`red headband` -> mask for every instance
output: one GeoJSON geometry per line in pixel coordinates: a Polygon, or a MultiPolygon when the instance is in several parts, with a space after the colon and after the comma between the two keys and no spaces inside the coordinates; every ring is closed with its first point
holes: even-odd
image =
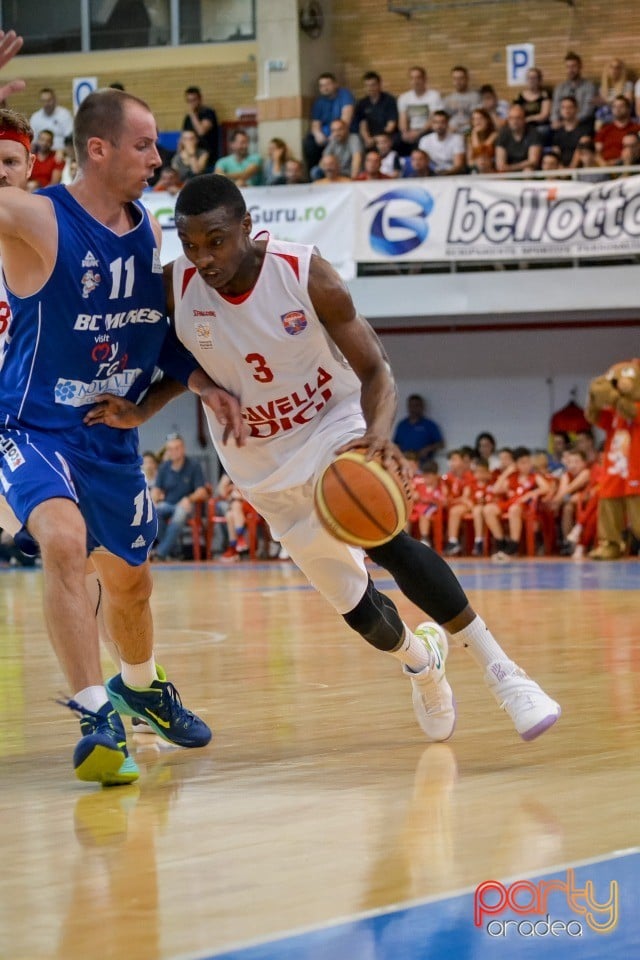
{"type": "Polygon", "coordinates": [[[27,134],[11,128],[0,127],[0,140],[8,140],[18,142],[24,146],[29,155],[31,152],[31,139],[27,134]]]}

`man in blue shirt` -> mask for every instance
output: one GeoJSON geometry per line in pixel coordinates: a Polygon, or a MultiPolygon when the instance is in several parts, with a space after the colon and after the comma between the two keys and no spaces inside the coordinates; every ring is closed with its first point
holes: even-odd
{"type": "Polygon", "coordinates": [[[352,93],[346,88],[340,87],[333,73],[325,72],[318,79],[319,96],[314,100],[311,113],[311,127],[303,142],[303,152],[309,169],[317,165],[324,149],[329,140],[331,124],[334,120],[343,120],[349,129],[353,120],[355,104],[355,99],[352,93]]]}
{"type": "Polygon", "coordinates": [[[175,434],[167,438],[166,447],[166,458],[160,466],[151,494],[155,504],[159,523],[159,544],[151,559],[164,562],[178,543],[184,527],[192,513],[196,503],[206,501],[208,494],[201,465],[196,461],[186,456],[184,441],[179,435],[175,434]]]}
{"type": "Polygon", "coordinates": [[[414,394],[407,399],[407,417],[399,422],[395,430],[394,441],[403,454],[410,453],[416,455],[420,465],[433,458],[437,451],[443,448],[444,442],[441,430],[435,422],[425,417],[425,402],[422,396],[414,394]]]}

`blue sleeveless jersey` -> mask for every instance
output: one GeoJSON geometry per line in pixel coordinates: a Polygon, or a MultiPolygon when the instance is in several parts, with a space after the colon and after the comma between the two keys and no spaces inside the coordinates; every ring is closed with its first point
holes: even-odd
{"type": "Polygon", "coordinates": [[[58,226],[58,255],[52,274],[38,294],[22,299],[7,291],[12,314],[11,339],[0,374],[0,425],[29,428],[57,435],[72,448],[103,460],[122,462],[137,458],[137,430],[115,430],[101,425],[86,427],[82,420],[95,399],[106,392],[137,401],[150,384],[155,366],[162,366],[161,353],[168,331],[160,256],[147,212],[138,204],[130,204],[136,225],[120,237],[87,213],[63,185],[41,191],[53,204],[58,226]]]}

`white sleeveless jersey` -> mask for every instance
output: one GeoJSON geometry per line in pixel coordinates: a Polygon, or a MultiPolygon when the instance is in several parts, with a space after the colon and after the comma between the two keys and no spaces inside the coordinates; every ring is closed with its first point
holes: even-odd
{"type": "Polygon", "coordinates": [[[269,239],[261,272],[252,291],[240,298],[228,299],[209,287],[186,258],[181,256],[174,265],[175,326],[178,337],[214,381],[240,399],[243,417],[251,431],[246,445],[238,449],[233,440],[222,446],[223,429],[209,409],[204,407],[212,438],[224,469],[244,492],[268,492],[299,485],[310,479],[327,456],[335,439],[350,431],[365,432],[360,402],[360,382],[321,324],[310,299],[307,287],[313,246],[269,239]]]}

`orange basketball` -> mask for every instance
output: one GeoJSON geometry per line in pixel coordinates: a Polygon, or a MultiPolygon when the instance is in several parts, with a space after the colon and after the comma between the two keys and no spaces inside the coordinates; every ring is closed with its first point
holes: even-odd
{"type": "Polygon", "coordinates": [[[378,457],[367,462],[363,450],[354,449],[340,455],[326,468],[317,483],[314,492],[315,507],[322,524],[336,538],[348,544],[365,548],[378,546],[390,540],[403,529],[407,521],[411,492],[399,468],[387,470],[378,457]]]}

